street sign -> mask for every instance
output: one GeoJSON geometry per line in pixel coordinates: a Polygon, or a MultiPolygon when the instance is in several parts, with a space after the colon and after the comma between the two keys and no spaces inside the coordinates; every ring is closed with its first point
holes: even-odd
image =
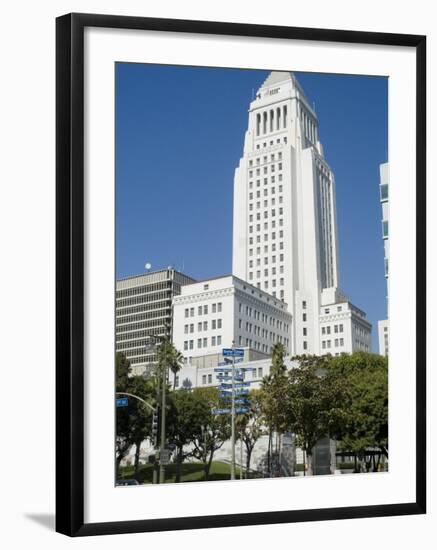
{"type": "MultiPolygon", "coordinates": [[[[218,364],[219,368],[221,366],[228,366],[232,365],[231,361],[229,359],[228,361],[220,362],[218,364]]],[[[240,363],[244,361],[244,358],[238,358],[234,360],[234,364],[236,364],[240,363]]]]}
{"type": "Polygon", "coordinates": [[[227,408],[222,408],[224,409],[215,409],[213,410],[213,414],[219,415],[222,414],[227,414],[231,413],[231,409],[227,408]]]}
{"type": "Polygon", "coordinates": [[[243,414],[248,412],[248,409],[244,407],[239,407],[241,408],[236,408],[235,410],[236,414],[243,414]]]}
{"type": "Polygon", "coordinates": [[[159,451],[159,460],[160,464],[168,464],[170,460],[170,455],[171,453],[169,449],[168,448],[164,448],[159,451]]]}
{"type": "Polygon", "coordinates": [[[126,397],[122,397],[124,398],[117,398],[116,401],[116,407],[124,407],[128,406],[128,398],[126,397]]]}
{"type": "Polygon", "coordinates": [[[226,357],[233,357],[231,356],[238,357],[243,357],[244,355],[244,349],[240,348],[224,348],[222,351],[223,356],[226,357]]]}

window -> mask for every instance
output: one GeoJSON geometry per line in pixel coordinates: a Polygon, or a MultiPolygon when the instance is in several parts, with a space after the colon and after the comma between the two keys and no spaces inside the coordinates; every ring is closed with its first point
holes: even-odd
{"type": "Polygon", "coordinates": [[[208,384],[211,384],[212,382],[212,374],[208,374],[208,384]]]}
{"type": "Polygon", "coordinates": [[[264,368],[260,367],[258,369],[258,377],[261,378],[263,377],[263,369],[264,368]]]}
{"type": "Polygon", "coordinates": [[[217,345],[221,345],[222,341],[222,337],[221,336],[217,336],[217,345]]]}
{"type": "Polygon", "coordinates": [[[344,339],[342,338],[339,339],[340,345],[341,346],[345,345],[344,344],[344,339]]]}
{"type": "Polygon", "coordinates": [[[385,238],[389,237],[388,236],[389,231],[388,226],[388,221],[384,221],[382,222],[383,236],[385,238]]]}
{"type": "Polygon", "coordinates": [[[202,323],[200,322],[198,322],[198,331],[202,331],[202,323]]]}
{"type": "Polygon", "coordinates": [[[188,333],[189,325],[185,324],[187,325],[184,325],[184,333],[186,334],[188,333]]]}
{"type": "Polygon", "coordinates": [[[197,342],[197,348],[201,348],[202,346],[202,339],[198,339],[197,342]]]}
{"type": "Polygon", "coordinates": [[[387,200],[388,198],[388,184],[384,184],[380,185],[380,197],[381,201],[383,200],[387,200]]]}
{"type": "Polygon", "coordinates": [[[216,338],[214,335],[211,339],[211,344],[213,347],[216,346],[216,338]]]}
{"type": "Polygon", "coordinates": [[[329,326],[327,327],[326,328],[326,334],[328,334],[328,336],[331,332],[331,327],[329,326]]]}
{"type": "Polygon", "coordinates": [[[207,347],[207,338],[203,338],[203,347],[207,347]]]}
{"type": "Polygon", "coordinates": [[[307,320],[307,314],[305,313],[303,313],[302,318],[303,322],[306,322],[307,320]]]}
{"type": "Polygon", "coordinates": [[[217,328],[220,329],[222,328],[222,319],[218,319],[217,322],[217,328]]]}
{"type": "Polygon", "coordinates": [[[188,350],[188,341],[184,341],[184,350],[188,350]]]}
{"type": "Polygon", "coordinates": [[[191,340],[189,342],[189,348],[191,351],[194,347],[194,342],[195,341],[191,340]]]}
{"type": "Polygon", "coordinates": [[[322,349],[326,349],[326,341],[322,341],[322,349]]]}
{"type": "Polygon", "coordinates": [[[193,333],[194,331],[194,323],[190,324],[190,333],[193,333]]]}
{"type": "Polygon", "coordinates": [[[212,330],[215,330],[216,328],[216,320],[214,320],[216,319],[212,320],[212,330]]]}
{"type": "Polygon", "coordinates": [[[202,375],[202,384],[205,385],[207,381],[207,377],[206,375],[202,375]]]}
{"type": "Polygon", "coordinates": [[[202,315],[202,306],[198,306],[198,315],[202,315]]]}
{"type": "Polygon", "coordinates": [[[208,290],[209,288],[209,284],[204,284],[203,287],[204,290],[208,290]]]}
{"type": "Polygon", "coordinates": [[[339,327],[339,332],[342,333],[343,331],[343,324],[340,324],[339,327]]]}
{"type": "Polygon", "coordinates": [[[187,309],[189,308],[185,309],[185,317],[188,317],[189,315],[189,309],[187,309]]]}
{"type": "Polygon", "coordinates": [[[217,309],[218,313],[222,312],[222,304],[220,301],[217,305],[217,309]]]}
{"type": "Polygon", "coordinates": [[[307,336],[307,329],[305,326],[303,329],[303,336],[307,336]]]}
{"type": "Polygon", "coordinates": [[[208,330],[208,322],[206,321],[204,321],[203,325],[203,329],[204,331],[208,330]]]}
{"type": "Polygon", "coordinates": [[[203,309],[203,313],[206,314],[208,314],[208,306],[206,305],[204,305],[203,309]]]}
{"type": "Polygon", "coordinates": [[[307,305],[307,303],[308,302],[304,301],[302,303],[302,309],[306,309],[307,305]]]}
{"type": "Polygon", "coordinates": [[[307,350],[307,341],[303,341],[303,349],[306,350],[307,350]]]}
{"type": "Polygon", "coordinates": [[[329,314],[330,312],[329,308],[327,308],[324,310],[325,314],[329,314]]]}
{"type": "Polygon", "coordinates": [[[194,307],[193,307],[191,308],[190,309],[190,317],[194,317],[194,307]]]}

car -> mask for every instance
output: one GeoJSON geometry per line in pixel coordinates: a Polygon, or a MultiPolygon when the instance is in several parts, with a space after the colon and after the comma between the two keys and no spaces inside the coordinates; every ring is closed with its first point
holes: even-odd
{"type": "Polygon", "coordinates": [[[120,479],[116,481],[116,486],[130,486],[139,485],[139,482],[135,479],[120,479]]]}

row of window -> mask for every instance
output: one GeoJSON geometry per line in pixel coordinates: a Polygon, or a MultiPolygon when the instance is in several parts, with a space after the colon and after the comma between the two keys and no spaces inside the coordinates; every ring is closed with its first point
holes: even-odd
{"type": "MultiPolygon", "coordinates": [[[[222,302],[217,302],[219,303],[215,303],[211,304],[211,312],[214,313],[221,313],[222,311],[222,302]]],[[[202,305],[198,306],[197,314],[200,316],[201,315],[207,315],[209,310],[209,308],[207,304],[206,305],[202,305]]],[[[194,306],[190,308],[185,308],[185,313],[184,311],[185,318],[192,317],[194,317],[195,310],[194,306]]]]}
{"type": "Polygon", "coordinates": [[[276,157],[275,153],[270,154],[270,160],[267,155],[263,155],[262,160],[260,156],[249,160],[249,167],[253,167],[254,163],[255,162],[257,166],[261,164],[261,159],[264,164],[265,164],[269,162],[273,162],[277,160],[282,160],[282,152],[278,152],[276,157]]]}
{"type": "MultiPolygon", "coordinates": [[[[215,319],[211,320],[211,330],[221,329],[222,327],[222,319],[215,319]]],[[[197,331],[199,332],[208,330],[209,325],[208,321],[204,321],[202,322],[198,322],[197,327],[197,331]]],[[[190,323],[192,324],[185,324],[184,327],[184,333],[186,334],[190,333],[194,333],[194,323],[190,323]]]]}
{"type": "MultiPolygon", "coordinates": [[[[257,235],[254,242],[254,237],[249,237],[249,246],[253,246],[255,242],[255,244],[261,244],[261,235],[257,235]]],[[[279,248],[279,250],[283,250],[284,248],[284,243],[285,242],[281,241],[279,243],[271,243],[271,250],[272,252],[276,252],[276,245],[278,244],[279,248]]],[[[269,241],[268,236],[268,234],[264,234],[264,242],[268,242],[269,241]]],[[[269,245],[264,245],[267,246],[269,245]]]]}
{"type": "Polygon", "coordinates": [[[343,333],[344,329],[343,324],[336,324],[332,326],[334,327],[328,326],[323,326],[321,329],[322,335],[330,335],[331,333],[331,327],[333,331],[333,333],[343,333]]]}
{"type": "Polygon", "coordinates": [[[171,288],[171,281],[167,280],[162,282],[150,284],[119,290],[116,291],[116,299],[127,297],[134,296],[142,294],[146,294],[148,293],[171,288]]]}
{"type": "Polygon", "coordinates": [[[271,353],[275,343],[282,343],[288,350],[289,343],[289,339],[280,335],[274,334],[272,341],[272,345],[268,345],[266,344],[241,335],[238,338],[238,346],[245,346],[256,350],[265,353],[271,353]]]}
{"type": "MultiPolygon", "coordinates": [[[[280,184],[278,187],[278,191],[280,194],[283,190],[283,186],[282,183],[283,179],[283,175],[284,174],[280,173],[277,175],[278,181],[280,184]]],[[[272,175],[271,174],[270,179],[271,184],[275,184],[276,182],[276,175],[272,175]]],[[[264,176],[263,181],[263,185],[267,186],[269,182],[269,178],[264,176]]],[[[254,184],[253,180],[249,180],[249,190],[253,190],[254,186],[254,184]]],[[[256,183],[256,188],[259,189],[261,185],[261,180],[257,178],[256,183]]],[[[275,187],[271,187],[271,194],[275,193],[275,187]]],[[[264,191],[268,191],[268,188],[264,187],[264,191]]]]}
{"type": "MultiPolygon", "coordinates": [[[[262,171],[263,175],[267,175],[269,171],[268,166],[264,166],[262,170],[260,169],[262,168],[256,168],[255,170],[249,169],[248,176],[249,174],[249,178],[252,178],[256,176],[260,176],[262,171]]],[[[284,163],[280,162],[277,164],[271,164],[270,167],[270,173],[272,173],[283,169],[283,164],[284,163]]]]}
{"type": "MultiPolygon", "coordinates": [[[[274,196],[270,201],[270,205],[268,199],[264,200],[263,205],[264,208],[269,208],[269,206],[271,207],[276,206],[276,200],[274,196]]],[[[278,198],[278,202],[279,204],[283,204],[283,197],[281,194],[278,198]]],[[[249,193],[249,200],[253,200],[253,192],[249,193]]],[[[256,191],[256,198],[260,198],[260,191],[256,191]]],[[[267,196],[266,192],[264,195],[267,196]]]]}
{"type": "MultiPolygon", "coordinates": [[[[282,329],[285,331],[288,331],[289,325],[281,320],[276,319],[272,316],[270,316],[255,309],[250,306],[246,305],[244,309],[245,315],[250,318],[254,318],[256,320],[260,321],[264,324],[268,324],[271,326],[282,329]]],[[[243,313],[243,304],[239,303],[239,314],[243,313]]]]}
{"type": "Polygon", "coordinates": [[[331,343],[332,341],[333,347],[343,347],[344,345],[344,338],[337,338],[333,340],[322,340],[322,349],[330,349],[331,347],[331,343]]]}
{"type": "MultiPolygon", "coordinates": [[[[222,335],[212,336],[210,339],[210,346],[213,347],[222,345],[222,335]]],[[[209,338],[205,337],[197,339],[197,349],[206,348],[208,347],[209,338]]],[[[184,351],[190,350],[194,349],[194,340],[185,340],[184,343],[184,351]]]]}
{"type": "Polygon", "coordinates": [[[166,298],[171,300],[172,292],[168,290],[164,291],[155,292],[137,296],[127,298],[118,300],[117,299],[116,306],[118,308],[151,302],[162,300],[166,298]]]}
{"type": "MultiPolygon", "coordinates": [[[[274,144],[274,140],[270,140],[270,142],[269,143],[265,142],[262,143],[262,147],[265,148],[267,148],[268,144],[271,148],[274,144]]],[[[282,139],[283,144],[287,144],[287,140],[288,141],[286,136],[285,135],[282,139]]],[[[278,145],[281,143],[281,139],[277,137],[276,141],[276,145],[278,145]]],[[[260,150],[261,149],[261,145],[259,142],[256,146],[256,150],[260,150]]]]}
{"type": "MultiPolygon", "coordinates": [[[[331,310],[331,308],[325,308],[324,310],[324,314],[330,314],[331,310]]],[[[341,306],[337,306],[336,309],[337,312],[341,312],[343,309],[343,307],[341,306]]]]}
{"type": "MultiPolygon", "coordinates": [[[[132,315],[138,313],[150,312],[154,312],[159,313],[163,315],[170,315],[171,306],[171,302],[168,298],[166,300],[124,308],[122,310],[117,304],[116,309],[116,314],[117,318],[123,317],[128,315],[132,315]]],[[[119,322],[124,322],[122,318],[119,322]]]]}

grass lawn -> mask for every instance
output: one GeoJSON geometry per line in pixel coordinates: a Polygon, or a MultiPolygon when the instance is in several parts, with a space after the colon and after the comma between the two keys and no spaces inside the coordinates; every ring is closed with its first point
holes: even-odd
{"type": "MultiPolygon", "coordinates": [[[[193,482],[205,480],[203,463],[183,463],[181,467],[181,482],[193,482]]],[[[230,464],[218,461],[213,461],[211,465],[208,481],[230,480],[230,464]]],[[[138,482],[142,484],[152,483],[153,475],[153,464],[145,464],[140,466],[138,482]]],[[[174,483],[176,475],[176,464],[170,462],[166,467],[165,483],[174,483]]],[[[133,466],[120,467],[119,479],[129,479],[134,477],[134,470],[133,466]]],[[[239,479],[240,475],[240,470],[238,466],[236,468],[236,478],[239,479]]],[[[257,477],[253,473],[249,473],[249,478],[257,477]]]]}

